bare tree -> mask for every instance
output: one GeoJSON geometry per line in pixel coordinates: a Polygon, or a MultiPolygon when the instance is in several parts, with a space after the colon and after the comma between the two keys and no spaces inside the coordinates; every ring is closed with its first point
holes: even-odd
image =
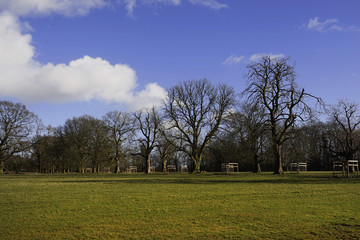
{"type": "Polygon", "coordinates": [[[167,165],[169,161],[169,160],[173,159],[174,155],[177,150],[176,146],[171,138],[171,136],[166,136],[169,135],[168,132],[164,131],[161,131],[161,135],[159,136],[158,143],[156,146],[157,151],[159,155],[160,161],[162,165],[162,170],[163,172],[167,172],[167,165]]]}
{"type": "Polygon", "coordinates": [[[116,163],[116,173],[120,173],[120,165],[122,159],[123,161],[126,155],[126,152],[123,146],[125,142],[132,138],[135,132],[134,127],[134,120],[131,115],[131,114],[123,112],[117,111],[113,111],[106,114],[103,118],[103,120],[107,126],[111,141],[112,148],[111,153],[112,157],[116,163]]]}
{"type": "Polygon", "coordinates": [[[140,147],[140,152],[136,155],[141,155],[145,159],[146,165],[145,173],[150,173],[151,159],[151,152],[156,146],[157,141],[160,134],[161,120],[160,114],[155,107],[150,109],[146,109],[133,114],[137,120],[138,124],[138,129],[140,132],[138,140],[140,147]]]}
{"type": "Polygon", "coordinates": [[[20,153],[24,151],[29,149],[31,145],[31,139],[41,124],[41,123],[37,116],[26,108],[26,106],[20,103],[15,103],[8,101],[0,101],[0,174],[3,174],[4,168],[5,168],[4,163],[5,159],[12,157],[15,154],[20,153]]]}
{"type": "Polygon", "coordinates": [[[254,167],[253,170],[254,173],[261,173],[261,168],[260,163],[264,160],[261,156],[263,151],[264,145],[264,141],[266,129],[266,120],[265,109],[261,106],[257,104],[253,104],[241,104],[241,111],[232,113],[227,116],[227,127],[226,131],[234,135],[238,135],[241,142],[245,143],[246,148],[253,162],[254,167]]]}
{"type": "Polygon", "coordinates": [[[354,159],[355,154],[360,150],[360,115],[359,108],[358,104],[349,102],[342,100],[335,106],[333,106],[330,112],[330,121],[329,126],[330,128],[327,134],[332,143],[329,147],[330,151],[336,156],[345,158],[345,160],[349,160],[354,159]]]}
{"type": "Polygon", "coordinates": [[[248,73],[249,85],[243,93],[247,95],[249,101],[254,103],[259,104],[265,108],[268,118],[268,123],[270,128],[272,139],[272,145],[275,163],[274,174],[283,174],[282,163],[282,145],[289,137],[288,133],[297,120],[305,120],[309,118],[311,114],[311,108],[305,101],[307,97],[314,98],[318,101],[320,100],[305,92],[305,90],[298,88],[295,82],[295,70],[294,65],[289,64],[289,58],[274,58],[267,56],[258,61],[248,65],[248,73]]]}
{"type": "Polygon", "coordinates": [[[186,152],[195,165],[194,173],[200,173],[200,167],[203,155],[205,149],[217,132],[225,114],[234,103],[234,93],[233,89],[223,84],[215,86],[205,79],[201,80],[192,80],[183,82],[169,90],[168,99],[165,107],[165,111],[170,123],[170,128],[175,130],[177,139],[185,145],[177,147],[181,150],[186,152]]]}

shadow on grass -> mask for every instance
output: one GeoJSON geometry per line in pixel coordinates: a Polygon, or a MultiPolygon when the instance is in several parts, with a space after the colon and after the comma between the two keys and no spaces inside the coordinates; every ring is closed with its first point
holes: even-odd
{"type": "Polygon", "coordinates": [[[199,176],[189,175],[182,177],[179,175],[175,177],[163,176],[160,175],[156,176],[139,175],[136,177],[122,177],[124,176],[108,179],[96,179],[96,175],[93,179],[83,179],[73,180],[53,181],[51,182],[72,183],[91,183],[114,184],[360,184],[360,178],[335,178],[331,176],[321,175],[313,176],[315,175],[289,175],[289,174],[281,176],[275,175],[253,175],[247,175],[244,177],[240,175],[211,175],[199,176]]]}

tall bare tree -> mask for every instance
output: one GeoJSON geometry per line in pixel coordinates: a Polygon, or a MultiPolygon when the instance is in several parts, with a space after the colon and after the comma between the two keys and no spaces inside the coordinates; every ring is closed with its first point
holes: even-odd
{"type": "Polygon", "coordinates": [[[20,103],[15,103],[8,101],[0,101],[0,174],[3,174],[4,168],[5,168],[4,163],[5,159],[11,158],[15,154],[20,153],[24,151],[29,149],[31,145],[31,139],[41,124],[41,123],[37,116],[26,108],[26,106],[20,103]]]}
{"type": "Polygon", "coordinates": [[[200,167],[205,149],[217,132],[224,116],[234,103],[234,92],[232,88],[223,84],[215,86],[205,79],[200,80],[192,80],[183,82],[173,87],[169,90],[168,99],[165,108],[166,115],[169,120],[171,129],[177,134],[176,138],[183,143],[183,146],[178,146],[181,150],[187,153],[195,166],[194,173],[200,173],[200,167]]]}
{"type": "Polygon", "coordinates": [[[294,125],[297,120],[305,120],[311,116],[311,108],[305,101],[307,97],[314,98],[318,101],[321,100],[309,94],[303,89],[298,88],[295,82],[296,73],[294,65],[289,63],[289,58],[275,58],[266,56],[261,59],[248,65],[248,78],[250,82],[248,86],[243,93],[248,96],[248,100],[253,103],[259,104],[265,108],[267,115],[272,138],[272,145],[275,163],[274,174],[283,174],[282,163],[282,146],[284,142],[288,140],[290,130],[294,125]]]}
{"type": "Polygon", "coordinates": [[[151,153],[156,146],[160,133],[161,122],[161,118],[158,111],[154,106],[150,109],[145,109],[141,111],[134,113],[135,118],[137,119],[138,125],[138,130],[140,131],[138,141],[140,145],[140,152],[136,155],[141,155],[145,159],[146,165],[145,173],[150,173],[151,159],[151,153]]]}
{"type": "Polygon", "coordinates": [[[111,144],[112,148],[111,153],[112,157],[116,163],[116,173],[120,173],[120,165],[122,159],[123,161],[126,155],[126,152],[123,145],[126,141],[130,140],[133,136],[135,131],[134,126],[134,120],[131,114],[123,112],[117,111],[113,111],[108,113],[103,117],[103,121],[104,121],[108,128],[109,135],[111,140],[111,144]]]}

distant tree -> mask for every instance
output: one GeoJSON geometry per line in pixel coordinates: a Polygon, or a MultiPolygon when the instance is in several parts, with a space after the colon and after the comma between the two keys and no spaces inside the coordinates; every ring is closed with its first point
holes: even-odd
{"type": "Polygon", "coordinates": [[[26,108],[26,106],[20,103],[15,103],[8,101],[0,101],[0,174],[3,174],[4,168],[4,160],[10,158],[16,154],[23,152],[27,150],[31,147],[31,139],[35,134],[41,124],[41,122],[37,116],[26,108]]]}
{"type": "Polygon", "coordinates": [[[261,173],[261,168],[260,163],[264,160],[261,156],[263,151],[264,145],[265,133],[267,129],[265,110],[262,105],[247,103],[249,104],[242,104],[240,111],[231,113],[227,118],[227,131],[230,131],[230,134],[234,135],[238,135],[238,141],[241,141],[246,149],[252,160],[254,166],[253,171],[255,173],[261,173]]]}
{"type": "Polygon", "coordinates": [[[102,172],[103,166],[109,166],[111,161],[110,155],[111,151],[111,144],[110,139],[108,134],[108,130],[107,126],[102,120],[91,117],[86,122],[90,125],[89,134],[90,139],[88,148],[87,149],[87,153],[91,162],[92,167],[94,172],[102,172]]]}
{"type": "Polygon", "coordinates": [[[57,153],[54,152],[54,147],[58,140],[58,138],[54,135],[55,129],[48,127],[46,131],[36,135],[32,140],[33,142],[31,152],[32,157],[35,161],[36,166],[38,172],[55,172],[55,164],[59,163],[57,153]]]}
{"type": "Polygon", "coordinates": [[[330,150],[335,156],[344,158],[345,160],[349,160],[354,159],[355,155],[360,149],[360,113],[358,104],[349,102],[341,99],[337,105],[332,107],[329,113],[330,117],[330,121],[328,126],[330,127],[327,133],[329,140],[333,143],[328,146],[330,150]]]}
{"type": "Polygon", "coordinates": [[[112,159],[116,162],[116,173],[120,173],[120,164],[121,160],[125,160],[126,152],[124,145],[125,142],[130,140],[134,135],[135,131],[134,126],[135,125],[133,117],[128,113],[117,111],[113,111],[108,113],[103,117],[103,121],[104,121],[107,127],[110,139],[111,145],[111,155],[112,159]]]}
{"type": "Polygon", "coordinates": [[[327,131],[328,127],[327,124],[321,122],[316,120],[312,120],[300,126],[295,126],[291,131],[291,136],[288,141],[285,142],[283,146],[283,151],[284,163],[288,168],[290,163],[301,162],[307,162],[307,168],[311,170],[328,170],[332,169],[331,154],[328,149],[329,139],[327,135],[327,131]]]}
{"type": "Polygon", "coordinates": [[[146,164],[145,165],[145,172],[150,174],[151,158],[151,153],[156,146],[160,133],[161,122],[161,118],[159,113],[157,109],[154,107],[150,109],[145,109],[141,111],[134,113],[134,117],[136,118],[137,122],[137,128],[139,131],[138,137],[139,135],[138,141],[140,145],[140,151],[136,154],[142,156],[145,160],[146,164]]]}
{"type": "Polygon", "coordinates": [[[167,172],[167,165],[170,160],[174,158],[173,157],[177,149],[171,138],[171,136],[167,136],[168,134],[164,128],[163,131],[162,130],[158,140],[158,144],[156,144],[156,148],[159,155],[159,158],[162,165],[162,170],[163,172],[167,172]]]}
{"type": "Polygon", "coordinates": [[[274,58],[268,56],[248,65],[248,78],[250,82],[243,94],[247,96],[248,101],[259,105],[264,108],[266,112],[271,133],[271,140],[275,163],[274,174],[283,174],[282,163],[282,144],[290,138],[289,132],[297,120],[303,121],[309,118],[311,114],[311,109],[305,100],[309,97],[319,101],[321,100],[305,92],[305,90],[298,88],[295,82],[295,67],[289,63],[289,58],[274,58]]]}
{"type": "Polygon", "coordinates": [[[189,155],[195,166],[194,173],[200,173],[200,167],[205,149],[217,132],[222,121],[227,112],[234,103],[234,92],[232,88],[223,84],[215,86],[205,79],[201,80],[193,80],[183,82],[171,88],[168,94],[168,99],[165,105],[165,112],[170,124],[170,128],[175,134],[174,138],[177,138],[183,145],[178,147],[189,155]]]}
{"type": "Polygon", "coordinates": [[[90,126],[86,124],[84,120],[90,116],[84,116],[82,117],[75,117],[71,119],[66,120],[64,127],[64,132],[66,143],[69,147],[68,151],[73,152],[72,156],[74,160],[76,159],[77,164],[78,172],[85,173],[85,165],[87,158],[87,150],[88,142],[90,139],[89,134],[89,130],[90,126]]]}
{"type": "Polygon", "coordinates": [[[69,146],[68,151],[73,153],[73,158],[77,160],[78,172],[84,172],[85,165],[91,165],[94,172],[100,172],[104,160],[106,160],[110,150],[109,149],[108,132],[105,124],[100,120],[88,115],[85,115],[80,117],[75,117],[66,121],[64,128],[64,133],[65,137],[66,145],[69,146]]]}
{"type": "Polygon", "coordinates": [[[59,126],[53,130],[53,135],[56,139],[56,140],[49,150],[53,158],[55,158],[59,163],[60,161],[63,165],[63,171],[69,172],[78,171],[78,167],[77,165],[78,161],[78,157],[79,155],[76,147],[71,141],[71,137],[65,133],[65,126],[59,126]]]}

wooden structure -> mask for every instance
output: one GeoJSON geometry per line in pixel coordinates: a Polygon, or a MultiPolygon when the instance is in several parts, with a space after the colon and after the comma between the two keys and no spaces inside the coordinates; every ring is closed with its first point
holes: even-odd
{"type": "Polygon", "coordinates": [[[167,165],[167,170],[168,172],[173,171],[171,172],[176,172],[176,165],[167,165]]]}
{"type": "Polygon", "coordinates": [[[333,176],[335,177],[338,172],[341,171],[342,175],[348,177],[350,176],[350,172],[356,172],[357,176],[359,176],[359,164],[358,160],[347,160],[343,161],[334,161],[333,164],[333,176]]]}
{"type": "Polygon", "coordinates": [[[137,166],[129,166],[131,167],[127,168],[126,173],[136,173],[137,171],[137,166]]]}
{"type": "Polygon", "coordinates": [[[358,160],[349,160],[348,159],[346,168],[347,172],[347,177],[349,177],[350,173],[350,169],[351,167],[351,171],[354,172],[356,171],[358,177],[359,175],[359,165],[358,160]]]}
{"type": "Polygon", "coordinates": [[[341,171],[342,175],[345,176],[345,166],[343,161],[333,161],[333,176],[335,177],[338,172],[341,171]]]}
{"type": "Polygon", "coordinates": [[[103,172],[106,173],[111,173],[111,168],[109,167],[103,167],[103,172]]]}
{"type": "Polygon", "coordinates": [[[152,173],[150,172],[155,172],[155,166],[150,166],[150,171],[148,172],[152,173]]]}
{"type": "Polygon", "coordinates": [[[84,171],[86,173],[92,173],[93,171],[93,169],[91,168],[85,168],[84,171]]]}
{"type": "Polygon", "coordinates": [[[188,169],[187,165],[182,165],[180,168],[181,173],[185,173],[188,172],[188,169]]]}
{"type": "Polygon", "coordinates": [[[223,174],[224,172],[228,173],[233,172],[239,172],[239,170],[238,163],[223,163],[222,166],[222,170],[223,174]]]}
{"type": "Polygon", "coordinates": [[[307,163],[305,162],[298,162],[296,163],[290,163],[290,172],[293,173],[291,172],[295,171],[299,173],[301,171],[307,171],[307,163]]]}

